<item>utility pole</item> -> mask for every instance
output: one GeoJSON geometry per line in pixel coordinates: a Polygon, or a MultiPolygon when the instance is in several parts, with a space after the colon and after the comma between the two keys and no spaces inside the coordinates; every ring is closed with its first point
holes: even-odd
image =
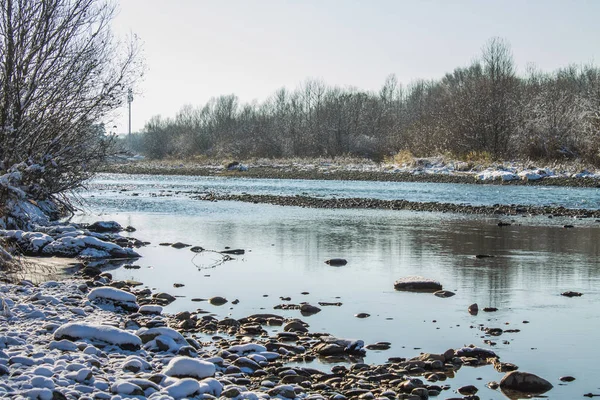
{"type": "Polygon", "coordinates": [[[129,114],[128,127],[128,138],[131,139],[131,104],[133,100],[133,92],[131,88],[128,91],[127,102],[128,100],[128,110],[129,114]]]}

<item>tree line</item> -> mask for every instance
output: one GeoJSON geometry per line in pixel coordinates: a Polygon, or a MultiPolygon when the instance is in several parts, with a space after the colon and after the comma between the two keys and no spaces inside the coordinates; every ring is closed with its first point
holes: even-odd
{"type": "Polygon", "coordinates": [[[401,150],[407,150],[417,156],[448,154],[460,158],[472,153],[484,153],[492,158],[550,159],[579,158],[596,164],[600,163],[600,69],[594,66],[570,66],[548,73],[529,66],[524,76],[518,76],[509,43],[495,37],[486,43],[479,58],[466,67],[460,67],[436,80],[418,80],[406,86],[399,83],[395,75],[390,75],[378,92],[329,86],[318,80],[308,80],[294,90],[280,89],[265,101],[242,104],[235,95],[220,96],[199,107],[186,105],[172,118],[152,117],[142,131],[128,139],[129,147],[152,158],[177,157],[182,158],[199,155],[240,158],[257,157],[332,157],[349,155],[380,160],[401,150]]]}

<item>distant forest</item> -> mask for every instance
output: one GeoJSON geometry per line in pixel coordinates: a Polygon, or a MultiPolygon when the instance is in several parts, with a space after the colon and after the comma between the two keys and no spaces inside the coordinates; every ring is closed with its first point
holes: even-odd
{"type": "Polygon", "coordinates": [[[578,159],[600,165],[600,69],[594,66],[570,66],[546,73],[529,66],[525,75],[518,77],[509,44],[502,39],[494,38],[486,43],[479,58],[466,67],[460,67],[436,80],[419,80],[404,86],[391,74],[378,92],[328,86],[319,80],[308,80],[294,91],[282,88],[262,103],[241,104],[235,95],[220,96],[199,107],[185,105],[174,118],[153,117],[140,132],[129,138],[127,146],[151,158],[204,156],[241,158],[260,157],[273,158],[359,156],[379,161],[400,151],[408,151],[416,156],[447,154],[460,159],[476,153],[494,159],[544,159],[549,160],[578,159]]]}

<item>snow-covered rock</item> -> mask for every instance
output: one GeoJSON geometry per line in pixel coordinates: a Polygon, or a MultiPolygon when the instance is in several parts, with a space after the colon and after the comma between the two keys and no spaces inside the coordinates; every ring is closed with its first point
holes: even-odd
{"type": "Polygon", "coordinates": [[[126,311],[135,312],[139,309],[137,302],[136,296],[123,290],[111,287],[101,287],[92,289],[88,295],[88,299],[101,308],[106,308],[107,305],[111,308],[115,307],[119,307],[126,311]]]}
{"type": "Polygon", "coordinates": [[[266,347],[262,345],[254,343],[246,343],[248,344],[235,345],[228,348],[226,350],[231,353],[240,354],[259,353],[267,351],[266,347]]]}
{"type": "Polygon", "coordinates": [[[511,181],[520,179],[519,175],[509,171],[501,170],[487,169],[476,175],[475,174],[476,179],[481,180],[485,180],[483,181],[490,180],[511,181]]]}
{"type": "Polygon", "coordinates": [[[98,299],[108,300],[126,303],[135,303],[137,300],[136,296],[131,293],[127,292],[123,290],[111,287],[99,287],[91,290],[88,295],[88,299],[92,301],[98,299]]]}
{"type": "Polygon", "coordinates": [[[215,364],[201,360],[188,357],[174,357],[169,363],[163,372],[166,375],[172,377],[181,377],[179,378],[188,377],[200,379],[214,376],[216,369],[215,364]]]}
{"type": "Polygon", "coordinates": [[[197,380],[189,378],[184,378],[171,385],[162,391],[175,399],[180,399],[193,396],[199,392],[200,388],[200,384],[197,380]]]}
{"type": "Polygon", "coordinates": [[[139,337],[129,332],[115,327],[103,325],[95,325],[84,323],[67,323],[58,328],[54,334],[55,340],[67,339],[68,340],[83,340],[90,341],[94,343],[99,342],[102,344],[116,345],[124,349],[136,349],[140,347],[142,343],[139,337]]]}
{"type": "Polygon", "coordinates": [[[163,312],[163,307],[156,305],[144,305],[139,308],[138,312],[142,314],[151,315],[159,315],[163,312]]]}

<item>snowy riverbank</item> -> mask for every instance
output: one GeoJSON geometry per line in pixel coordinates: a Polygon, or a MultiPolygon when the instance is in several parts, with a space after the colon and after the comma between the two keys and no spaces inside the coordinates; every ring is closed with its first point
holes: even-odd
{"type": "MultiPolygon", "coordinates": [[[[288,319],[272,314],[259,314],[236,320],[193,312],[182,312],[176,315],[163,315],[161,305],[171,301],[168,296],[137,288],[140,283],[128,281],[112,281],[109,273],[86,280],[50,281],[35,287],[29,282],[1,286],[2,303],[0,333],[0,396],[16,399],[97,399],[146,398],[154,399],[213,398],[252,399],[267,398],[344,399],[353,397],[376,398],[424,399],[447,392],[475,399],[478,388],[473,384],[454,389],[450,379],[463,367],[491,364],[500,372],[513,371],[517,366],[503,362],[490,350],[472,347],[449,350],[443,354],[421,354],[412,359],[393,357],[385,365],[367,365],[360,362],[365,350],[363,341],[335,338],[325,333],[310,333],[306,323],[298,319],[288,319]],[[315,359],[350,362],[321,370],[294,364],[315,359]]],[[[513,372],[506,374],[500,385],[506,391],[518,384],[512,380],[535,376],[513,372]]],[[[553,386],[539,378],[535,380],[547,390],[553,386]]],[[[492,382],[486,386],[495,390],[499,384],[492,382]]]]}
{"type": "Polygon", "coordinates": [[[600,184],[600,169],[585,167],[575,163],[548,166],[540,165],[530,162],[507,162],[482,164],[452,160],[448,160],[442,157],[417,158],[404,162],[376,163],[369,160],[352,159],[318,160],[272,160],[262,159],[239,163],[222,163],[209,161],[149,160],[133,160],[109,164],[103,168],[103,172],[138,174],[189,175],[204,176],[243,176],[251,178],[364,180],[426,182],[471,183],[534,184],[569,186],[596,186],[600,184]]]}

